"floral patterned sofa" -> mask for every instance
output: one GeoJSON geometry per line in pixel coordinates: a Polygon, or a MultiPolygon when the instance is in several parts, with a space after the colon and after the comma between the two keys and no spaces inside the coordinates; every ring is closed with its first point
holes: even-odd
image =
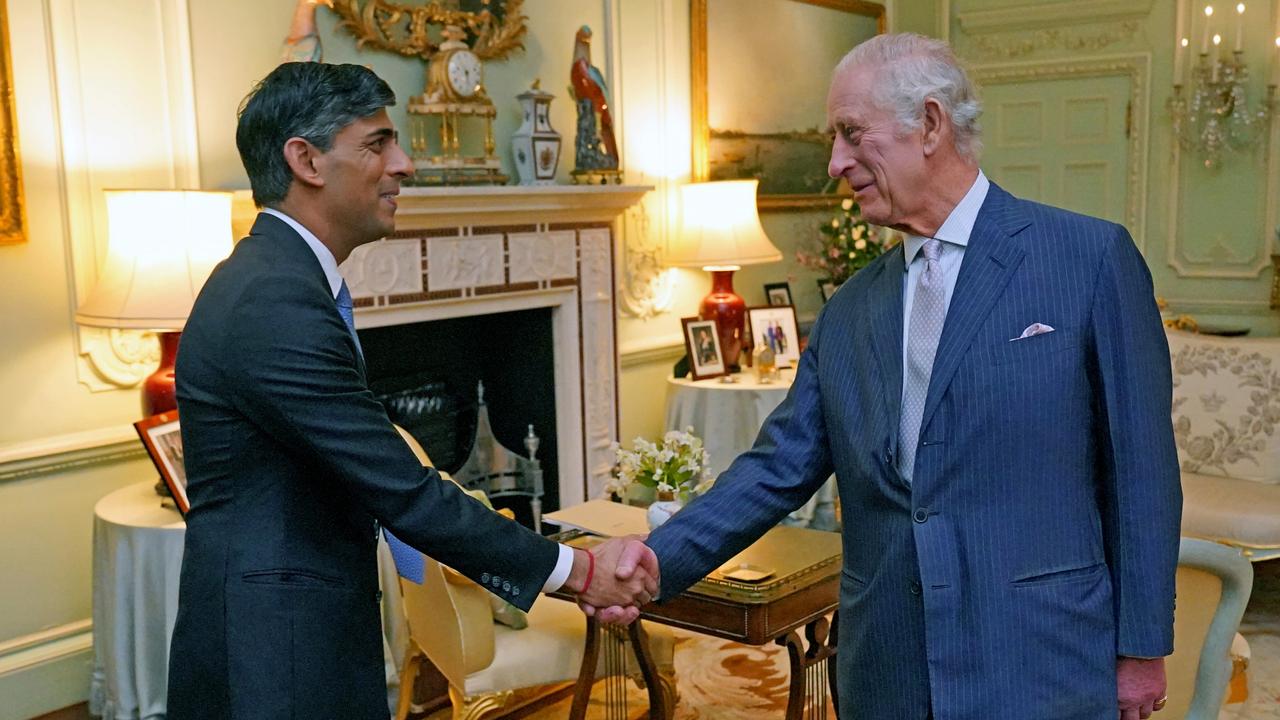
{"type": "Polygon", "coordinates": [[[1253,562],[1280,557],[1280,337],[1224,338],[1170,330],[1168,334],[1173,374],[1173,421],[1184,491],[1183,535],[1206,538],[1239,547],[1253,562]]]}

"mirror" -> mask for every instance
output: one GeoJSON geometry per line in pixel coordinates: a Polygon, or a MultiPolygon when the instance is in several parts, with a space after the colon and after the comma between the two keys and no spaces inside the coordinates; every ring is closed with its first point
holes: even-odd
{"type": "Polygon", "coordinates": [[[826,174],[831,141],[825,130],[825,103],[831,72],[843,55],[856,44],[885,31],[885,8],[881,4],[859,0],[691,0],[693,180],[760,179],[758,204],[761,209],[794,209],[824,206],[851,194],[847,187],[840,188],[826,174]]]}

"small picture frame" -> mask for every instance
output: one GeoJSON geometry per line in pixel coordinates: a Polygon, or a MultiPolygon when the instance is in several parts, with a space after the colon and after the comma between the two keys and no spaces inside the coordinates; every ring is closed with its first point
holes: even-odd
{"type": "Polygon", "coordinates": [[[723,376],[729,374],[720,343],[717,322],[712,319],[705,320],[695,317],[681,319],[692,380],[699,380],[723,376]]]}
{"type": "Polygon", "coordinates": [[[764,288],[766,297],[766,301],[769,306],[785,306],[794,305],[788,281],[777,283],[765,283],[764,288]]]}
{"type": "Polygon", "coordinates": [[[187,494],[187,479],[185,468],[182,441],[178,417],[178,411],[174,410],[152,416],[136,422],[134,426],[170,493],[174,499],[180,513],[185,517],[190,506],[187,494]]]}
{"type": "Polygon", "coordinates": [[[800,340],[794,306],[763,306],[747,308],[747,316],[753,347],[764,345],[773,349],[777,367],[794,367],[798,362],[800,355],[800,340]]]}
{"type": "Polygon", "coordinates": [[[831,279],[818,279],[817,283],[824,305],[834,295],[838,287],[831,279]]]}

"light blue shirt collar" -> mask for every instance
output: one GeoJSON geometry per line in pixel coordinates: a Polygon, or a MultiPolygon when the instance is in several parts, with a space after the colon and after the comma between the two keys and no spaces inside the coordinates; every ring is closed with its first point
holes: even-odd
{"type": "MultiPolygon", "coordinates": [[[[978,215],[991,184],[980,169],[977,177],[963,198],[952,211],[937,232],[935,238],[966,248],[978,215]]],[[[904,266],[908,269],[925,242],[931,238],[907,234],[904,243],[904,266]]]]}
{"type": "Polygon", "coordinates": [[[278,218],[283,221],[296,231],[308,245],[321,265],[334,297],[336,298],[340,290],[343,280],[334,257],[327,247],[310,231],[294,219],[284,213],[272,208],[263,208],[261,212],[278,218]]]}

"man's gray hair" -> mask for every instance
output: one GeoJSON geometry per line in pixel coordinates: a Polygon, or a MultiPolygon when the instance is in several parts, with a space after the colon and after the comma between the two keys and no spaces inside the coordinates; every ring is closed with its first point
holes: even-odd
{"type": "Polygon", "coordinates": [[[963,156],[977,163],[982,149],[981,130],[978,120],[982,107],[975,86],[948,43],[913,33],[879,35],[861,43],[848,52],[836,67],[835,77],[856,66],[875,67],[876,78],[873,91],[875,104],[894,113],[902,130],[913,131],[921,128],[925,100],[932,97],[949,117],[954,128],[955,148],[963,156]]]}

